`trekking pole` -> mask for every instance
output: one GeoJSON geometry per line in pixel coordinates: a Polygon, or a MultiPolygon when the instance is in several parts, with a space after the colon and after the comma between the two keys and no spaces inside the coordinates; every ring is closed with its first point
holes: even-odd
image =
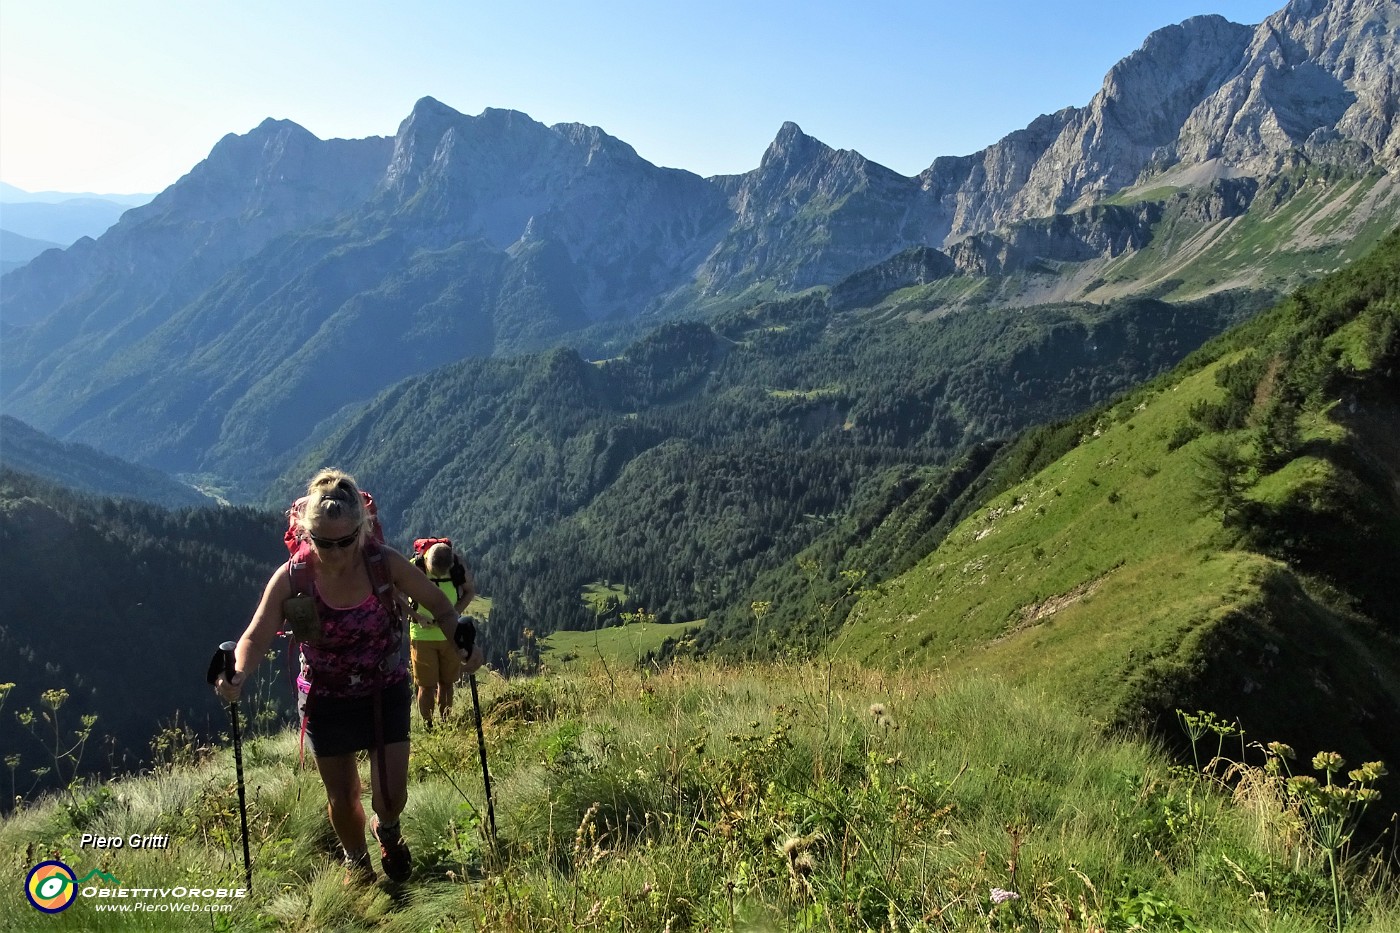
{"type": "MultiPolygon", "coordinates": [[[[247,888],[250,894],[252,889],[251,864],[249,846],[245,789],[238,705],[236,700],[228,703],[231,728],[231,734],[234,750],[241,826],[243,857],[247,888]]],[[[207,679],[212,686],[221,673],[228,682],[235,672],[235,642],[229,641],[221,644],[211,661],[207,679]]]]}
{"type": "Polygon", "coordinates": [[[475,674],[471,673],[468,677],[473,703],[480,758],[483,774],[491,843],[493,850],[498,850],[493,798],[487,761],[487,755],[481,711],[475,674]]]}

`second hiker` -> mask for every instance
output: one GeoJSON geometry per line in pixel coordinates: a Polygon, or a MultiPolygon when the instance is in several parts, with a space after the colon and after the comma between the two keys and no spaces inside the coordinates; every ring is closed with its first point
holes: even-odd
{"type": "MultiPolygon", "coordinates": [[[[441,720],[446,720],[452,708],[454,686],[464,666],[458,648],[445,628],[437,624],[427,606],[413,602],[410,631],[413,678],[417,688],[417,705],[425,724],[431,730],[435,707],[441,720]]],[[[471,602],[475,593],[473,579],[467,566],[455,552],[449,538],[425,538],[415,540],[413,562],[453,603],[457,614],[463,612],[471,602]]]]}

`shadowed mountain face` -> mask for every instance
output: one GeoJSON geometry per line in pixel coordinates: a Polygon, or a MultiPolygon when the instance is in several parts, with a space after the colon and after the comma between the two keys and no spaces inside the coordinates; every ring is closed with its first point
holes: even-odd
{"type": "Polygon", "coordinates": [[[130,210],[103,237],[44,254],[3,278],[0,403],[46,432],[172,471],[208,471],[261,483],[289,463],[308,436],[329,429],[337,414],[405,378],[463,358],[505,355],[583,339],[604,347],[608,331],[654,319],[708,315],[816,287],[832,287],[847,308],[911,287],[944,288],[936,304],[954,310],[976,300],[1012,305],[1133,295],[1190,298],[1232,287],[1279,287],[1332,268],[1354,240],[1371,241],[1400,215],[1395,124],[1397,16],[1390,0],[1294,2],[1256,28],[1206,15],[1159,31],[1113,69],[1090,104],[1043,117],[980,153],[938,159],[917,178],[905,178],[850,151],[834,150],[786,123],[751,173],[709,179],[652,165],[599,129],[571,123],[548,127],[507,109],[466,117],[428,97],[418,102],[393,138],[324,141],[285,121],[267,121],[244,136],[229,135],[192,171],[149,204],[130,210]],[[1262,268],[1249,250],[1263,247],[1275,265],[1262,268]]]}

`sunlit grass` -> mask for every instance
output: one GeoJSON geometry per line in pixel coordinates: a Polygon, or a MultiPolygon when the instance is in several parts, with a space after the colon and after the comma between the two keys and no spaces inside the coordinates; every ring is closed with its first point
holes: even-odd
{"type": "MultiPolygon", "coordinates": [[[[464,712],[431,734],[415,732],[405,833],[418,858],[414,878],[405,886],[346,887],[326,824],[323,795],[313,772],[297,769],[294,733],[261,742],[258,764],[247,768],[255,872],[254,893],[215,929],[358,930],[728,929],[775,928],[940,930],[995,929],[1127,930],[1151,908],[1178,919],[1164,929],[1327,930],[1331,904],[1324,864],[1280,785],[1257,767],[1236,768],[1231,785],[1176,767],[1154,744],[1107,730],[1043,691],[976,677],[950,678],[913,670],[796,663],[729,666],[687,664],[655,670],[575,671],[527,681],[483,677],[481,688],[499,835],[492,847],[472,719],[464,712]]],[[[83,868],[102,866],[128,886],[239,885],[242,873],[230,755],[222,751],[205,765],[114,782],[89,831],[106,834],[138,832],[144,820],[175,827],[167,851],[112,851],[99,858],[82,849],[59,799],[39,801],[0,824],[0,848],[14,877],[40,858],[60,854],[83,868]]],[[[1400,915],[1395,891],[1358,850],[1342,863],[1349,931],[1392,930],[1400,915]]],[[[0,902],[0,926],[23,931],[47,920],[29,907],[17,885],[0,902]]],[[[97,913],[80,899],[70,916],[95,929],[151,929],[151,921],[97,913]]]]}

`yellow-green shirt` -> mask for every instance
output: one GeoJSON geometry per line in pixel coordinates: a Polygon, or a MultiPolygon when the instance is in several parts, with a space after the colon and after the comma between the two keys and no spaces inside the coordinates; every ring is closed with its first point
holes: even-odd
{"type": "MultiPolygon", "coordinates": [[[[413,641],[444,641],[448,638],[443,632],[440,626],[433,621],[433,616],[421,606],[417,606],[415,610],[415,615],[410,624],[410,634],[413,641]]],[[[457,589],[449,578],[438,579],[430,578],[448,597],[451,602],[455,603],[457,599],[457,589]]]]}

